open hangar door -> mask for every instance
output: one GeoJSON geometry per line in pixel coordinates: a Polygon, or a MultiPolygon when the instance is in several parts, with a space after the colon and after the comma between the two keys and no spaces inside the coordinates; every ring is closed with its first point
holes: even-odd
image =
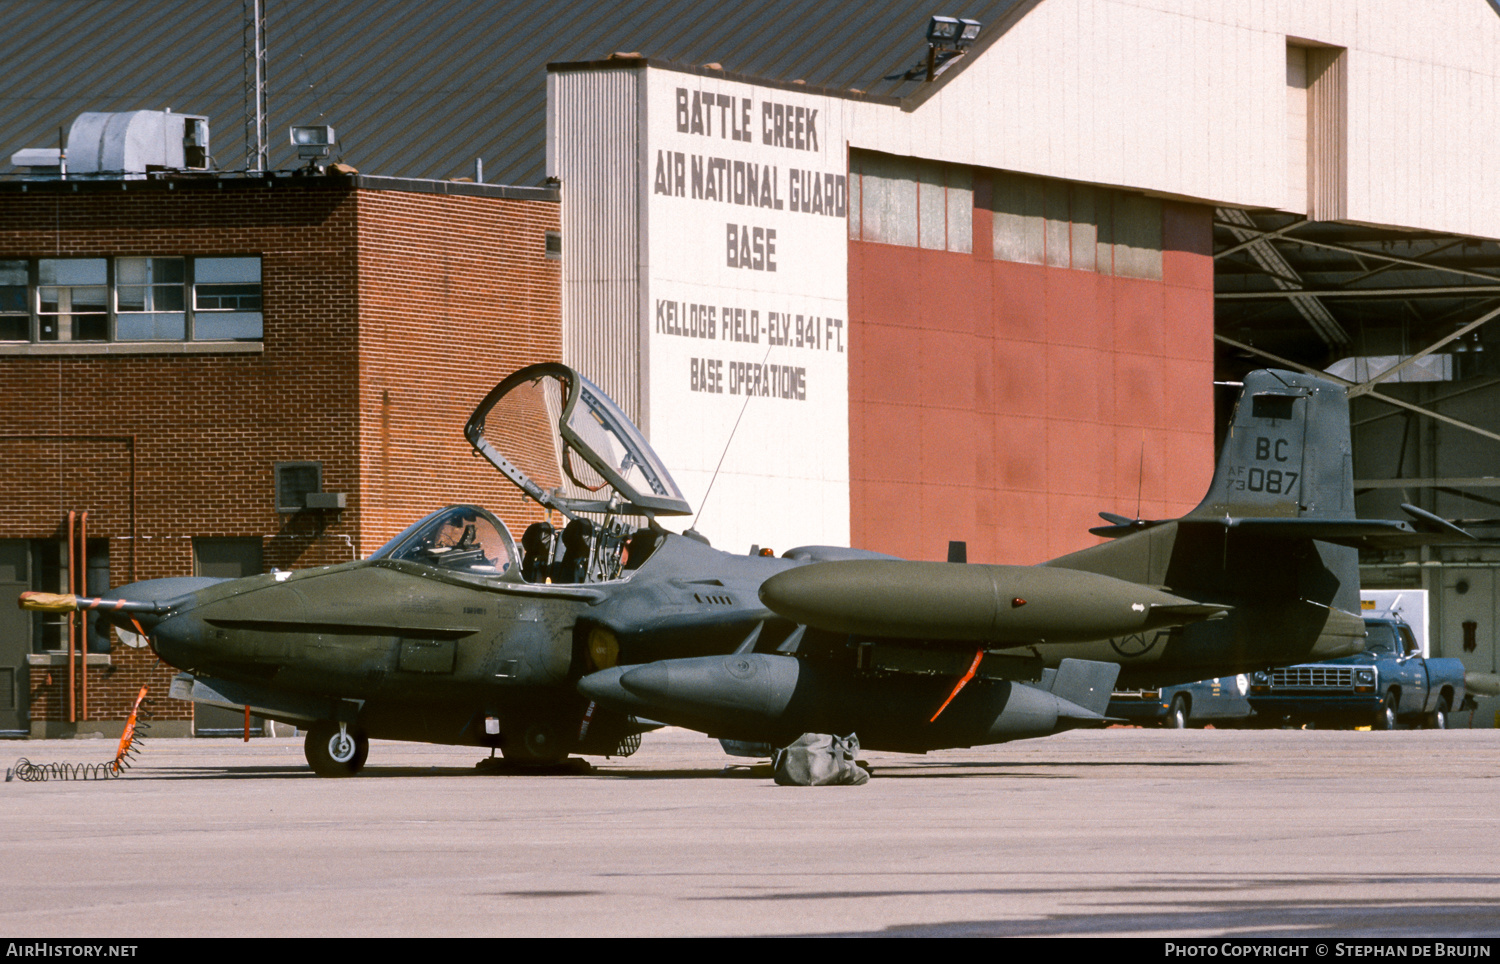
{"type": "MultiPolygon", "coordinates": [[[[1267,364],[1336,376],[1350,385],[1356,506],[1361,517],[1400,518],[1399,503],[1411,503],[1455,521],[1479,538],[1474,542],[1361,554],[1363,580],[1366,588],[1424,588],[1433,599],[1434,654],[1461,658],[1470,669],[1494,673],[1500,601],[1495,592],[1500,561],[1500,245],[1495,240],[1407,231],[1307,218],[1283,212],[1218,208],[1214,223],[1216,380],[1230,383],[1267,364]]],[[[1495,726],[1500,700],[1481,700],[1473,725],[1495,726]]],[[[1220,405],[1229,404],[1233,394],[1219,392],[1220,405]]]]}

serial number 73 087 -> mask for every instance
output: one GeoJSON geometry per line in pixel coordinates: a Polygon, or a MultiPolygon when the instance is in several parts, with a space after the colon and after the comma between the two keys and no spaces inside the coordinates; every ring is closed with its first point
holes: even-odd
{"type": "Polygon", "coordinates": [[[1257,466],[1251,467],[1235,466],[1229,468],[1227,475],[1228,488],[1233,491],[1249,491],[1291,495],[1295,490],[1300,473],[1275,469],[1264,469],[1257,466]]]}

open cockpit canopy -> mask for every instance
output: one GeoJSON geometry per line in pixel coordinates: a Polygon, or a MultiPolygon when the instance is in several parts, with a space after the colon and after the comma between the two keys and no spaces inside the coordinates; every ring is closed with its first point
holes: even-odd
{"type": "Polygon", "coordinates": [[[581,512],[639,516],[690,515],[692,511],[675,482],[637,428],[604,392],[570,367],[556,362],[525,367],[506,378],[487,395],[466,423],[465,436],[473,447],[532,499],[573,519],[581,512]]]}

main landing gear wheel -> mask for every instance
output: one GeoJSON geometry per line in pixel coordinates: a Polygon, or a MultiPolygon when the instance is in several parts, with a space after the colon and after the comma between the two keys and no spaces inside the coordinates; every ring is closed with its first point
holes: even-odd
{"type": "Polygon", "coordinates": [[[345,777],[355,775],[365,764],[369,749],[368,737],[353,728],[341,729],[338,724],[327,722],[318,722],[309,729],[304,744],[305,755],[312,770],[318,775],[324,777],[345,777]]]}
{"type": "Polygon", "coordinates": [[[1184,729],[1188,727],[1189,713],[1186,698],[1181,694],[1174,696],[1169,713],[1166,720],[1166,724],[1169,728],[1178,729],[1184,729]]]}

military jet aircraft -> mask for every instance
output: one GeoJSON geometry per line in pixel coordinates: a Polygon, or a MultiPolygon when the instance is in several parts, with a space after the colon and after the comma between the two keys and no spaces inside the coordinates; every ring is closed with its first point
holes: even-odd
{"type": "Polygon", "coordinates": [[[1210,491],[1201,506],[1180,520],[1151,521],[1112,516],[1096,532],[1113,540],[1036,567],[913,562],[855,549],[808,546],[774,557],[719,552],[695,535],[668,532],[657,519],[691,512],[679,489],[635,426],[599,388],[564,364],[542,364],[514,372],[487,395],[466,424],[466,438],[539,510],[517,546],[505,522],[483,507],[457,504],[430,514],[361,562],[231,580],[165,579],[122,586],[110,600],[23,595],[26,608],[93,608],[115,626],[144,635],[162,659],[181,670],[172,695],[252,712],[307,729],[305,756],[320,776],[352,775],[365,764],[371,737],[487,747],[520,764],[549,764],[569,755],[629,755],[647,731],[665,722],[719,736],[731,752],[761,753],[807,732],[855,733],[868,748],[915,751],[993,743],[1099,723],[1118,676],[1129,685],[1183,681],[1356,652],[1361,644],[1355,545],[1382,540],[1450,538],[1461,530],[1412,508],[1415,523],[1354,520],[1345,392],[1334,383],[1282,371],[1249,376],[1210,491]]]}
{"type": "Polygon", "coordinates": [[[1312,376],[1268,369],[1246,378],[1208,494],[1182,519],[1151,521],[1100,513],[1109,524],[1089,531],[1112,540],[1033,567],[831,558],[825,551],[794,550],[787,556],[829,560],[773,574],[759,589],[761,601],[792,630],[774,652],[761,635],[730,655],[672,659],[602,670],[581,679],[580,688],[603,704],[722,737],[728,751],[759,756],[805,732],[856,733],[865,748],[913,751],[991,743],[1101,722],[1113,686],[1159,686],[1304,661],[1302,654],[1355,653],[1362,648],[1357,549],[1471,539],[1470,534],[1415,506],[1402,506],[1413,522],[1355,519],[1347,396],[1341,385],[1312,376]]]}

